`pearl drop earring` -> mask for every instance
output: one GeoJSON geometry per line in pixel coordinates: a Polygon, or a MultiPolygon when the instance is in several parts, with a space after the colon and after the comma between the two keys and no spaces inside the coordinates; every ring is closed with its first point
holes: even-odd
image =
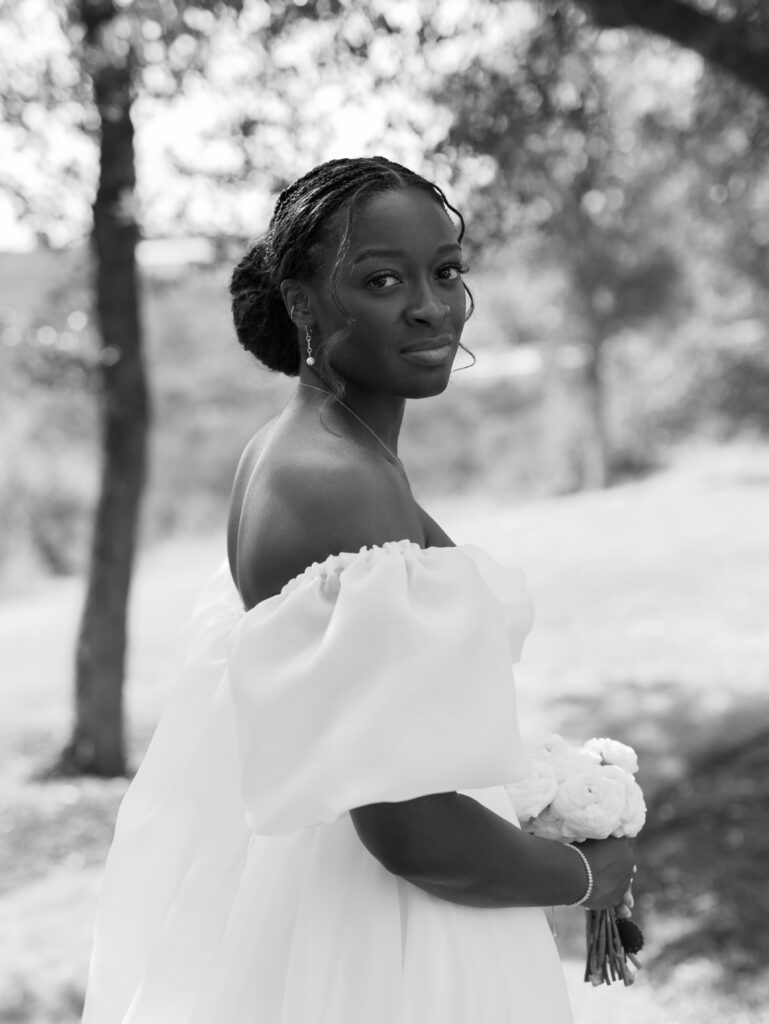
{"type": "Polygon", "coordinates": [[[305,361],[308,366],[312,367],[315,363],[315,359],[312,354],[311,337],[311,330],[308,324],[305,327],[307,353],[305,361]]]}

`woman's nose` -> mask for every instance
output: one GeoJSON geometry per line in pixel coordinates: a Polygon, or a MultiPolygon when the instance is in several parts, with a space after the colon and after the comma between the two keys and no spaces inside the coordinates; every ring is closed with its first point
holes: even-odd
{"type": "Polygon", "coordinates": [[[410,298],[410,302],[406,312],[410,322],[425,323],[431,326],[437,326],[442,323],[450,311],[450,307],[445,302],[443,296],[437,294],[435,289],[427,284],[423,284],[410,298]]]}

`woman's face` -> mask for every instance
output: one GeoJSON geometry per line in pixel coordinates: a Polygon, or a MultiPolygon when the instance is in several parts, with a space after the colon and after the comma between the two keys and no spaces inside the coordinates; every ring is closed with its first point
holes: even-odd
{"type": "MultiPolygon", "coordinates": [[[[354,214],[349,250],[337,280],[337,297],[354,322],[346,339],[330,352],[330,364],[346,381],[363,392],[388,394],[403,398],[427,397],[445,390],[465,322],[466,296],[461,277],[462,256],[455,230],[439,201],[418,189],[377,193],[354,214]]],[[[314,315],[319,342],[348,325],[333,299],[330,277],[335,251],[329,245],[320,286],[315,291],[314,315]]]]}

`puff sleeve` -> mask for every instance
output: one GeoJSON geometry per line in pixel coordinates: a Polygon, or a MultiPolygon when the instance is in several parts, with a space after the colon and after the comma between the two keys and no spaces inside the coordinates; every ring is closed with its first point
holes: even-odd
{"type": "Polygon", "coordinates": [[[520,571],[504,569],[477,548],[426,548],[403,541],[336,556],[310,567],[275,596],[259,604],[243,616],[228,641],[227,666],[237,738],[239,768],[249,827],[258,834],[276,835],[335,820],[351,808],[382,801],[400,801],[432,793],[485,787],[514,781],[528,772],[528,761],[518,730],[512,665],[531,624],[531,608],[520,571]]]}

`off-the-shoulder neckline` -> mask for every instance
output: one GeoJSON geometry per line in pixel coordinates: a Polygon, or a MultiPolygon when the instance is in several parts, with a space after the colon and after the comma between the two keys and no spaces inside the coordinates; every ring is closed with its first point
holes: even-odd
{"type": "Polygon", "coordinates": [[[387,541],[380,544],[364,545],[356,551],[344,551],[332,554],[320,561],[313,562],[284,585],[283,590],[305,577],[323,576],[338,569],[346,569],[353,560],[358,560],[365,556],[376,556],[382,553],[395,551],[404,555],[407,551],[425,553],[439,550],[447,550],[447,547],[439,548],[432,546],[423,547],[418,543],[409,539],[403,539],[395,541],[387,541]]]}
{"type": "Polygon", "coordinates": [[[365,556],[375,556],[389,552],[404,554],[408,552],[425,556],[431,556],[438,552],[446,553],[450,551],[457,552],[470,545],[431,545],[423,547],[417,542],[406,538],[394,541],[386,541],[381,544],[364,545],[356,551],[343,551],[331,554],[324,559],[311,563],[284,584],[279,592],[258,602],[244,611],[248,613],[268,603],[283,598],[306,580],[315,579],[323,579],[338,571],[342,572],[365,556]]]}

